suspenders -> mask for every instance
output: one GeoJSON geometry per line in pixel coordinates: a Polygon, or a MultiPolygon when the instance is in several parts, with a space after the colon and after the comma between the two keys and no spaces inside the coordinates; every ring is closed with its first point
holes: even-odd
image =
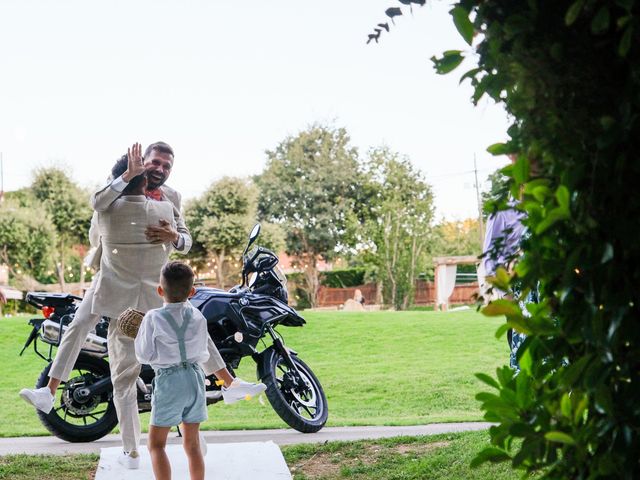
{"type": "Polygon", "coordinates": [[[184,314],[183,322],[181,326],[179,327],[171,314],[167,310],[163,309],[157,311],[164,320],[169,324],[176,334],[179,346],[181,363],[182,367],[186,368],[188,364],[186,354],[186,350],[184,338],[185,332],[190,320],[193,318],[192,315],[191,308],[186,308],[182,310],[184,314]]]}

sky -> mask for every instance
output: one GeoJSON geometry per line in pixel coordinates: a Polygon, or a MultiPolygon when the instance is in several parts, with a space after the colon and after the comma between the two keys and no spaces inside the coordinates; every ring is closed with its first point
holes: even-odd
{"type": "Polygon", "coordinates": [[[168,141],[176,152],[174,170],[168,183],[189,199],[201,193],[214,181],[226,175],[243,176],[258,174],[266,164],[265,150],[274,149],[279,142],[316,122],[345,127],[364,158],[369,148],[384,145],[407,156],[434,187],[437,218],[460,219],[478,215],[473,171],[475,155],[481,182],[507,159],[490,157],[485,147],[505,139],[509,121],[502,108],[485,99],[475,108],[470,101],[472,90],[467,81],[459,86],[459,77],[474,64],[472,57],[450,75],[437,76],[429,58],[451,48],[471,52],[452,25],[446,1],[430,1],[424,8],[414,7],[412,13],[395,0],[295,0],[254,0],[236,1],[200,0],[70,1],[2,0],[0,6],[0,150],[3,156],[5,192],[30,185],[34,168],[62,165],[81,186],[94,187],[103,182],[115,161],[134,142],[168,141]],[[377,23],[387,21],[384,12],[390,6],[402,6],[405,15],[397,18],[389,33],[383,32],[379,44],[365,42],[377,23]]]}

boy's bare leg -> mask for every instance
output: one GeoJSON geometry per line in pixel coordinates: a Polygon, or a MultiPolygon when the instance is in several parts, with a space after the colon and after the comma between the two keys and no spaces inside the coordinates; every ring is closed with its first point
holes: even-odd
{"type": "Polygon", "coordinates": [[[150,424],[149,428],[148,447],[151,457],[153,472],[156,480],[171,480],[171,469],[169,460],[165,450],[167,437],[171,427],[158,427],[150,424]]]}
{"type": "Polygon", "coordinates": [[[204,460],[200,447],[199,428],[200,423],[182,423],[183,443],[183,447],[188,458],[190,475],[190,480],[204,480],[204,475],[205,471],[204,460]]]}

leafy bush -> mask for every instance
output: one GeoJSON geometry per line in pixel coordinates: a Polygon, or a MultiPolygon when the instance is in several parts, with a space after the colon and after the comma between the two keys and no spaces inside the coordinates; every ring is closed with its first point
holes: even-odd
{"type": "MultiPolygon", "coordinates": [[[[488,148],[494,154],[517,153],[515,165],[505,168],[512,197],[522,198],[518,208],[527,213],[526,224],[530,237],[512,276],[501,270],[495,285],[507,290],[516,280],[527,290],[540,285],[542,303],[530,305],[525,316],[515,302],[500,300],[484,308],[488,315],[506,315],[507,321],[498,332],[499,337],[509,326],[529,335],[519,352],[521,371],[517,375],[507,367],[497,370],[497,379],[479,374],[496,391],[477,395],[489,420],[498,424],[490,429],[493,447],[482,452],[474,462],[510,460],[516,468],[541,472],[547,478],[637,478],[640,472],[640,330],[637,326],[640,303],[640,197],[636,194],[640,177],[638,154],[640,132],[640,2],[633,0],[484,0],[461,0],[451,11],[456,26],[469,45],[477,32],[478,67],[463,75],[475,87],[474,103],[485,94],[504,105],[513,120],[509,142],[488,148]]],[[[438,71],[444,74],[459,65],[465,52],[450,51],[434,60],[438,71]]],[[[492,207],[504,208],[508,199],[503,195],[492,207]]]]}
{"type": "Polygon", "coordinates": [[[324,272],[320,275],[320,281],[323,286],[334,288],[345,288],[359,286],[365,283],[365,268],[354,268],[352,269],[336,270],[324,272]]]}

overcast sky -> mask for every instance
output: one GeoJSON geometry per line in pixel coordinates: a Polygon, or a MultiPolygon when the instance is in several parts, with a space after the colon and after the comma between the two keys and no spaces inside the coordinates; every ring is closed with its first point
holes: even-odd
{"type": "Polygon", "coordinates": [[[469,83],[457,84],[470,62],[448,76],[436,76],[429,57],[448,49],[466,49],[449,17],[447,2],[434,2],[398,18],[389,35],[384,31],[379,44],[365,45],[367,35],[379,21],[386,21],[385,8],[401,5],[394,0],[246,1],[190,0],[60,1],[4,0],[0,4],[0,144],[4,159],[4,187],[8,192],[29,184],[33,168],[55,164],[66,166],[76,181],[86,186],[98,184],[106,177],[115,159],[133,142],[168,141],[176,151],[175,168],[169,183],[187,198],[200,194],[212,181],[226,175],[258,174],[266,164],[264,151],[313,122],[329,122],[346,128],[363,155],[369,147],[385,144],[409,157],[435,187],[437,216],[460,219],[478,214],[472,172],[475,153],[482,180],[506,160],[493,158],[484,151],[488,145],[506,139],[507,114],[488,100],[473,108],[469,83]]]}

